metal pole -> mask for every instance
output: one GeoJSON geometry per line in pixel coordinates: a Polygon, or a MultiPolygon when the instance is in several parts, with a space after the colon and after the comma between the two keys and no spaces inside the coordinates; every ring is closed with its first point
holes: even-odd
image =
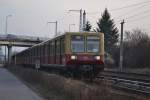
{"type": "Polygon", "coordinates": [[[69,25],[69,33],[70,31],[70,23],[69,25]]]}
{"type": "Polygon", "coordinates": [[[83,31],[82,24],[82,9],[80,9],[80,19],[79,23],[80,23],[79,27],[79,31],[82,32],[83,31]]]}
{"type": "Polygon", "coordinates": [[[83,23],[82,18],[82,9],[78,10],[69,10],[69,12],[74,11],[75,12],[79,12],[80,13],[79,24],[79,30],[80,32],[84,30],[83,29],[82,26],[83,28],[82,21],[83,23]]]}
{"type": "Polygon", "coordinates": [[[86,13],[84,9],[83,18],[83,29],[81,30],[85,31],[86,25],[86,13]]]}
{"type": "Polygon", "coordinates": [[[56,27],[55,34],[57,37],[57,20],[56,22],[56,26],[54,27],[56,27]]]}
{"type": "Polygon", "coordinates": [[[69,24],[69,33],[71,30],[71,26],[76,24],[69,24]]]}
{"type": "Polygon", "coordinates": [[[6,24],[5,29],[5,33],[7,36],[7,22],[8,16],[6,16],[5,26],[6,24]]]}
{"type": "Polygon", "coordinates": [[[58,22],[56,21],[54,22],[47,22],[47,24],[50,23],[55,23],[55,36],[57,36],[57,28],[58,22]]]}
{"type": "MultiPolygon", "coordinates": [[[[5,29],[5,34],[7,37],[7,32],[8,28],[7,30],[8,26],[8,18],[12,16],[13,15],[7,15],[6,18],[5,26],[6,24],[5,29]]],[[[6,63],[6,58],[7,60],[6,55],[6,45],[5,48],[5,65],[6,63]]]]}
{"type": "Polygon", "coordinates": [[[12,46],[10,44],[8,47],[8,64],[11,64],[11,58],[12,46]]]}
{"type": "MultiPolygon", "coordinates": [[[[5,35],[7,35],[7,22],[8,16],[6,16],[5,26],[6,24],[5,29],[5,35]]],[[[5,47],[5,65],[6,63],[6,45],[5,47]]]]}
{"type": "Polygon", "coordinates": [[[121,34],[120,47],[120,71],[122,71],[123,67],[123,26],[125,22],[124,23],[124,19],[121,23],[121,34]]]}

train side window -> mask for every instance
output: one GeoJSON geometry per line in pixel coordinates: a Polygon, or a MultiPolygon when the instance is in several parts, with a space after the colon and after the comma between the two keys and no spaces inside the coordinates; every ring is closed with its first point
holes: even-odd
{"type": "Polygon", "coordinates": [[[65,51],[65,49],[64,38],[61,38],[61,49],[60,47],[61,51],[61,55],[63,55],[65,51]]]}
{"type": "Polygon", "coordinates": [[[31,59],[32,61],[33,53],[33,49],[30,49],[31,53],[31,59]]]}
{"type": "Polygon", "coordinates": [[[56,55],[59,55],[60,53],[60,43],[59,38],[56,42],[56,55]]]}
{"type": "Polygon", "coordinates": [[[55,41],[52,41],[52,48],[51,52],[52,51],[51,53],[52,57],[55,53],[55,41]]]}
{"type": "Polygon", "coordinates": [[[31,51],[30,53],[28,49],[29,61],[30,64],[31,62],[31,51]]]}
{"type": "Polygon", "coordinates": [[[43,50],[43,54],[42,54],[44,57],[45,53],[45,45],[42,46],[43,50]]]}
{"type": "Polygon", "coordinates": [[[46,54],[46,44],[44,44],[43,47],[43,52],[44,50],[43,56],[47,55],[46,54]]]}
{"type": "Polygon", "coordinates": [[[47,56],[47,46],[48,46],[46,42],[45,47],[45,56],[47,56]]]}
{"type": "Polygon", "coordinates": [[[53,44],[54,43],[50,42],[50,54],[52,57],[53,49],[53,44]]]}
{"type": "Polygon", "coordinates": [[[42,57],[43,50],[42,49],[42,44],[40,47],[40,56],[42,57]]]}
{"type": "Polygon", "coordinates": [[[38,58],[38,51],[39,53],[38,47],[36,49],[37,51],[36,54],[38,58]]]}
{"type": "Polygon", "coordinates": [[[42,45],[42,56],[44,56],[44,45],[42,45]]]}
{"type": "Polygon", "coordinates": [[[41,53],[40,47],[39,45],[38,48],[38,55],[40,58],[40,51],[41,53]]]}
{"type": "Polygon", "coordinates": [[[36,57],[38,57],[38,47],[36,47],[36,57]]]}
{"type": "Polygon", "coordinates": [[[49,42],[49,46],[48,44],[49,49],[48,52],[49,50],[49,55],[51,55],[51,42],[49,42]]]}
{"type": "Polygon", "coordinates": [[[34,48],[31,49],[32,53],[32,58],[34,55],[34,48]]]}
{"type": "Polygon", "coordinates": [[[34,56],[36,56],[36,47],[34,47],[34,56]]]}
{"type": "Polygon", "coordinates": [[[50,42],[48,42],[47,45],[47,56],[51,55],[50,54],[50,42]]]}
{"type": "Polygon", "coordinates": [[[32,57],[32,49],[29,50],[30,54],[30,57],[32,57]]]}
{"type": "Polygon", "coordinates": [[[35,55],[35,48],[33,48],[33,58],[35,55]]]}
{"type": "Polygon", "coordinates": [[[48,53],[49,49],[48,51],[49,47],[48,42],[46,44],[46,56],[48,56],[48,53]]]}
{"type": "Polygon", "coordinates": [[[45,53],[45,45],[42,46],[43,51],[43,55],[42,53],[43,57],[45,53]]]}
{"type": "Polygon", "coordinates": [[[50,55],[49,53],[50,57],[52,53],[52,43],[50,41],[49,46],[50,47],[49,49],[50,55]]]}
{"type": "Polygon", "coordinates": [[[54,42],[54,55],[56,55],[56,39],[54,42]]]}
{"type": "Polygon", "coordinates": [[[35,48],[33,48],[33,58],[35,55],[35,48]]]}
{"type": "Polygon", "coordinates": [[[42,45],[40,45],[40,56],[42,56],[42,51],[43,53],[42,46],[42,45]]]}
{"type": "Polygon", "coordinates": [[[36,46],[36,58],[38,55],[38,48],[36,46]]]}

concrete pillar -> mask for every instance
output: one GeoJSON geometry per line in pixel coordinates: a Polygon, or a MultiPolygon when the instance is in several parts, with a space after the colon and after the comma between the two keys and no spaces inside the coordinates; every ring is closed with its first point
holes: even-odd
{"type": "Polygon", "coordinates": [[[11,62],[12,49],[12,46],[8,45],[7,48],[8,46],[8,64],[12,63],[11,62]]]}

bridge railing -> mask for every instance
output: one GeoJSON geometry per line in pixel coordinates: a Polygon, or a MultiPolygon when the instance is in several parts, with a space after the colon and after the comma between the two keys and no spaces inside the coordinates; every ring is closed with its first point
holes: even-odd
{"type": "Polygon", "coordinates": [[[14,40],[21,41],[40,41],[41,42],[49,39],[50,38],[38,37],[30,36],[18,35],[8,34],[6,35],[0,35],[0,40],[6,41],[11,40],[11,41],[13,40],[16,41],[14,40]]]}

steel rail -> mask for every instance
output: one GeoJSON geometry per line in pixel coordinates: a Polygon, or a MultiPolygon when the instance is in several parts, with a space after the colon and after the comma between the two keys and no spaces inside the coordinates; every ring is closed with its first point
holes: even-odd
{"type": "Polygon", "coordinates": [[[100,73],[100,77],[102,74],[102,76],[106,76],[117,77],[125,79],[128,79],[138,81],[145,82],[149,83],[150,81],[150,75],[149,74],[145,74],[133,73],[126,72],[112,71],[102,71],[104,72],[100,73]]]}
{"type": "MultiPolygon", "coordinates": [[[[125,74],[123,73],[124,74],[123,77],[121,72],[117,73],[118,72],[110,72],[104,71],[103,74],[99,74],[101,75],[96,78],[101,79],[108,80],[110,81],[111,79],[112,83],[112,86],[116,88],[125,89],[127,90],[136,92],[141,93],[145,95],[150,95],[150,81],[147,81],[147,78],[145,82],[144,79],[140,79],[142,80],[135,78],[135,80],[133,76],[132,79],[130,75],[130,78],[127,73],[125,77],[125,74]],[[116,75],[113,74],[115,73],[116,75]]],[[[141,74],[133,74],[132,72],[132,75],[138,76],[141,74]]],[[[144,76],[148,77],[149,75],[146,76],[145,74],[144,76]]],[[[131,76],[131,73],[130,74],[131,76]]]]}

